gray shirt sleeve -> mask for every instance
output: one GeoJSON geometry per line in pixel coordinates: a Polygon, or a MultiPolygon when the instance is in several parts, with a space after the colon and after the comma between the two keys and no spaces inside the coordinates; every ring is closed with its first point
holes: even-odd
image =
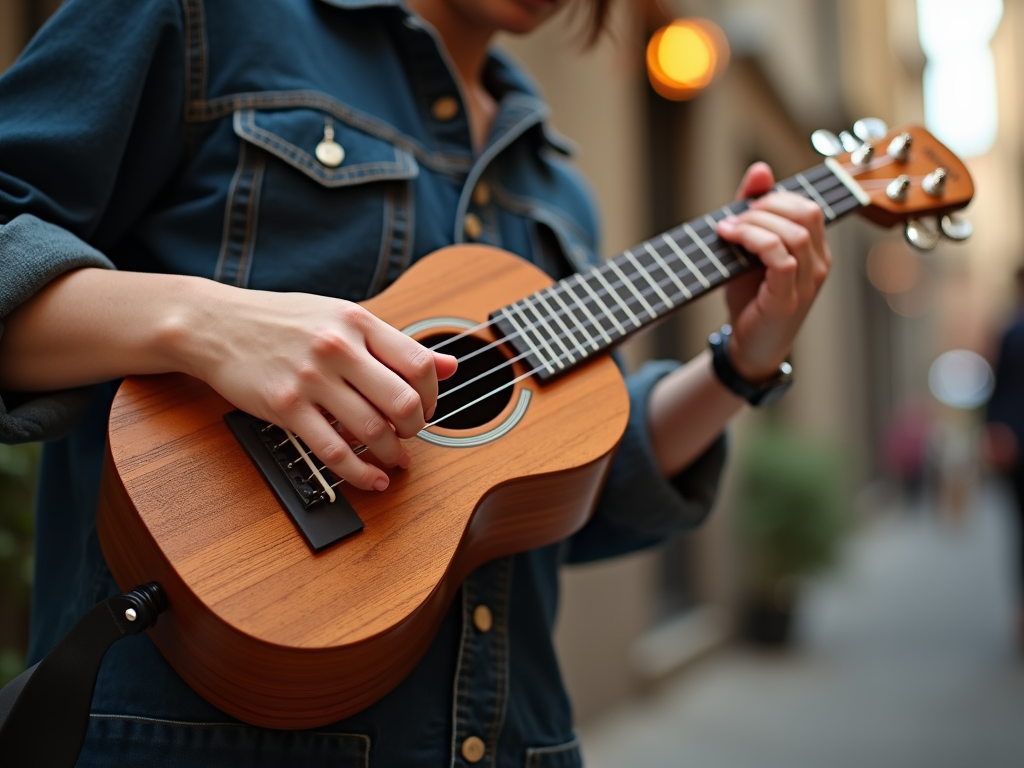
{"type": "MultiPolygon", "coordinates": [[[[84,267],[113,268],[113,264],[101,253],[68,231],[29,214],[23,214],[0,226],[0,337],[4,330],[3,318],[56,278],[70,271],[84,267]]],[[[77,389],[38,394],[0,393],[0,442],[15,443],[54,439],[67,432],[87,406],[92,394],[91,386],[77,389]]]]}

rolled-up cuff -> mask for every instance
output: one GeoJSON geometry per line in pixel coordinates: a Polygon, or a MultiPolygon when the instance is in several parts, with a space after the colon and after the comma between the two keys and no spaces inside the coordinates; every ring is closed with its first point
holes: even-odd
{"type": "Polygon", "coordinates": [[[665,478],[661,473],[651,445],[647,419],[649,394],[660,379],[677,368],[679,364],[673,361],[649,362],[627,379],[631,409],[627,427],[593,518],[571,541],[568,554],[569,561],[580,562],[627,552],[657,543],[672,534],[698,527],[706,518],[715,503],[720,475],[725,462],[727,441],[724,433],[684,470],[671,478],[665,478]]]}
{"type": "MultiPolygon", "coordinates": [[[[56,278],[70,271],[84,267],[114,268],[113,264],[101,253],[68,231],[24,213],[0,227],[0,336],[3,332],[3,318],[56,278]]],[[[0,394],[0,442],[15,443],[54,439],[66,433],[85,410],[92,396],[92,387],[38,394],[0,394]]]]}

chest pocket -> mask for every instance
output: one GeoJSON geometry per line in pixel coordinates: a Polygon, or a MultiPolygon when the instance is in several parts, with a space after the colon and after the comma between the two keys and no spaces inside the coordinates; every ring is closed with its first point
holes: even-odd
{"type": "Polygon", "coordinates": [[[291,107],[282,109],[246,109],[233,114],[233,131],[241,139],[238,165],[228,197],[223,236],[215,274],[219,281],[258,289],[309,292],[357,301],[377,293],[409,264],[412,238],[412,181],[420,170],[411,152],[379,136],[369,133],[317,108],[291,107]]]}

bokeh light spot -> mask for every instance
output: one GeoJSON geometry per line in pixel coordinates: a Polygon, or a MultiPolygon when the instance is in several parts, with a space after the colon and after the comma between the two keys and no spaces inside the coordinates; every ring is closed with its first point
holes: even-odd
{"type": "Polygon", "coordinates": [[[960,349],[948,351],[939,356],[931,365],[928,377],[930,391],[939,401],[951,407],[961,409],[972,409],[983,405],[991,396],[994,386],[994,374],[986,360],[975,352],[960,349]]]}
{"type": "Polygon", "coordinates": [[[654,33],[647,47],[647,60],[648,74],[653,88],[663,97],[673,100],[684,100],[690,98],[708,86],[716,76],[723,71],[728,61],[729,49],[724,33],[714,24],[704,19],[679,19],[654,33]]]}

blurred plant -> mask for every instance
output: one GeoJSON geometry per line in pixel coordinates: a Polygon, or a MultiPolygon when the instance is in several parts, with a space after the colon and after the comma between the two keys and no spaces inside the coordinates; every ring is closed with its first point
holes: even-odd
{"type": "Polygon", "coordinates": [[[0,444],[0,686],[24,669],[33,563],[32,546],[32,513],[35,481],[40,450],[38,445],[11,446],[0,444]]]}
{"type": "Polygon", "coordinates": [[[841,451],[835,446],[805,437],[775,423],[755,433],[740,458],[740,483],[737,513],[739,535],[747,554],[747,628],[750,639],[767,644],[782,644],[788,639],[789,619],[801,579],[825,568],[834,562],[851,518],[851,507],[845,463],[841,451]]]}

